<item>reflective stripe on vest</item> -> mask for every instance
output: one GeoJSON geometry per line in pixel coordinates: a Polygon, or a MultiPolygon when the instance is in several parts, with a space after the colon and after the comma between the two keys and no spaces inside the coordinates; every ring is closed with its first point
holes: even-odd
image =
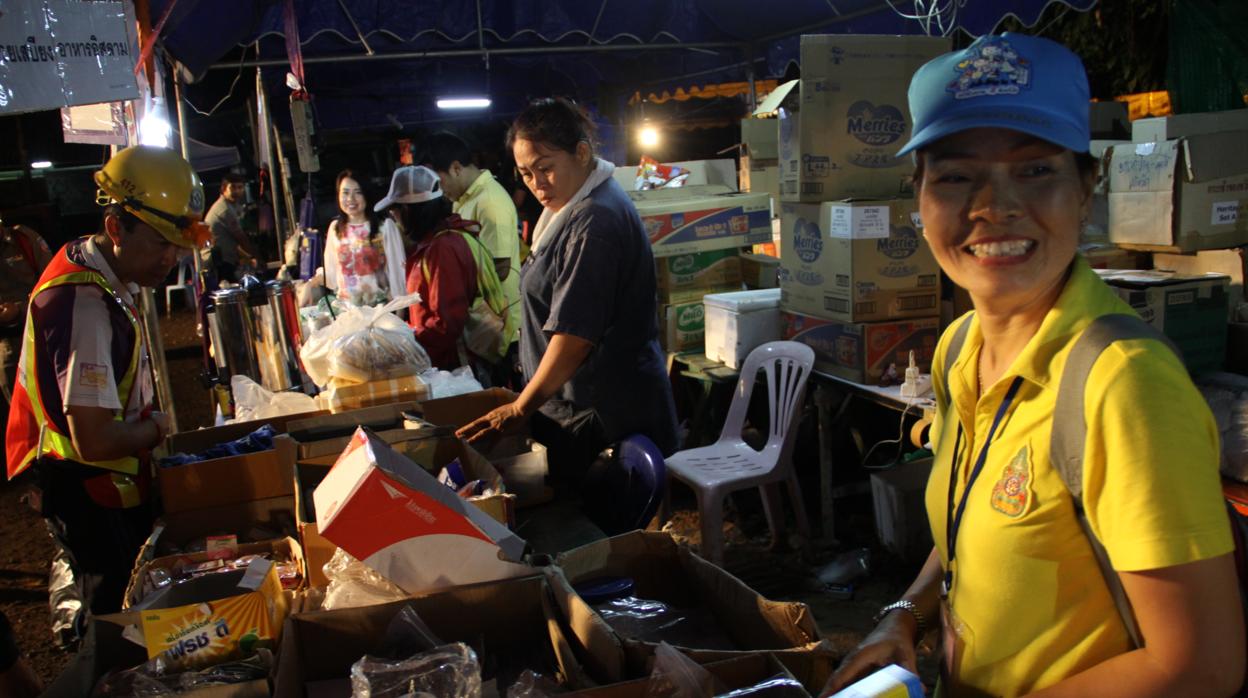
{"type": "MultiPolygon", "coordinates": [[[[135,457],[93,462],[83,460],[75,449],[70,435],[61,433],[46,412],[39,384],[35,350],[36,334],[29,306],[22,350],[22,370],[12,405],[7,434],[8,474],[10,479],[27,469],[37,457],[47,456],[129,475],[139,474],[139,460],[135,457]]],[[[141,327],[132,310],[120,299],[101,273],[74,263],[66,255],[67,246],[59,251],[44,273],[31,297],[31,305],[38,295],[49,288],[79,284],[96,284],[119,304],[133,328],[135,340],[128,364],[117,391],[123,408],[113,419],[121,422],[124,418],[124,406],[129,403],[138,372],[142,348],[141,327]]],[[[132,483],[117,483],[122,506],[133,506],[125,503],[141,496],[132,483]]]]}

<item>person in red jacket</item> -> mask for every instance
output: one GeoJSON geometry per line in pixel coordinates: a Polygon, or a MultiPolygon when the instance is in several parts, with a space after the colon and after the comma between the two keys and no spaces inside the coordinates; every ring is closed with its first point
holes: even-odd
{"type": "Polygon", "coordinates": [[[421,302],[411,307],[409,320],[418,341],[426,350],[433,364],[439,369],[450,370],[469,363],[469,356],[463,342],[463,335],[471,305],[478,295],[476,262],[463,233],[474,235],[481,229],[477,223],[463,219],[451,212],[452,204],[442,193],[438,176],[433,170],[422,166],[404,166],[394,172],[389,194],[376,205],[375,210],[388,212],[416,245],[407,261],[406,293],[420,293],[421,302]]]}

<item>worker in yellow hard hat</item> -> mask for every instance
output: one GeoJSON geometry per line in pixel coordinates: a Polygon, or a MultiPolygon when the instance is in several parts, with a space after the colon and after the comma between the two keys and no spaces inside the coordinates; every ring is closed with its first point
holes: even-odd
{"type": "Polygon", "coordinates": [[[136,145],[117,152],[95,176],[104,210],[100,232],[70,242],[56,253],[31,294],[6,436],[7,474],[10,479],[31,471],[43,514],[71,556],[77,578],[83,581],[85,603],[95,614],[118,611],[136,553],[151,530],[149,451],[167,437],[171,423],[165,413],[153,410],[153,384],[145,335],[135,301],[140,287],[161,285],[182,255],[205,243],[211,235],[202,223],[204,197],[200,181],[188,163],[173,150],[136,145]]]}

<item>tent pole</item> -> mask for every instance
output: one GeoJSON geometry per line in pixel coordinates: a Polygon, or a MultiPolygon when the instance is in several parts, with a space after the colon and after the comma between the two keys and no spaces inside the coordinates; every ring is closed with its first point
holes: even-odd
{"type": "MultiPolygon", "coordinates": [[[[598,44],[574,46],[528,47],[507,48],[438,50],[428,51],[409,51],[405,52],[304,57],[303,64],[418,59],[520,55],[533,55],[575,53],[603,53],[637,51],[742,50],[747,44],[739,42],[710,42],[692,43],[676,44],[636,44],[618,45],[598,44]]],[[[236,71],[241,67],[256,67],[287,66],[290,61],[284,59],[255,59],[248,61],[212,64],[208,69],[228,69],[236,71]]]]}
{"type": "Polygon", "coordinates": [[[748,111],[751,115],[757,107],[757,96],[753,55],[752,48],[747,51],[746,71],[748,83],[748,111]]]}
{"type": "MultiPolygon", "coordinates": [[[[279,196],[278,181],[276,170],[277,164],[273,159],[274,144],[270,144],[261,155],[267,161],[270,184],[271,203],[274,222],[274,230],[276,238],[279,259],[283,259],[283,246],[284,238],[279,205],[277,198],[279,196]]],[[[257,66],[256,77],[256,86],[259,109],[263,116],[258,125],[257,132],[262,135],[265,141],[269,140],[276,134],[276,130],[273,126],[262,79],[261,68],[257,66]]]]}
{"type": "MultiPolygon", "coordinates": [[[[181,71],[174,70],[174,88],[177,110],[177,117],[180,149],[183,157],[189,164],[191,160],[189,146],[189,137],[187,133],[185,106],[182,93],[182,86],[181,71]]],[[[202,291],[203,267],[201,256],[197,252],[192,255],[194,274],[194,285],[202,291]]]]}

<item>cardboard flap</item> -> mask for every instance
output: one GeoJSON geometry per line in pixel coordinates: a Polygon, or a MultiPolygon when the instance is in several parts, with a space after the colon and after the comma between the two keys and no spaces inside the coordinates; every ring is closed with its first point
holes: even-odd
{"type": "Polygon", "coordinates": [[[798,85],[800,81],[796,79],[784,83],[780,85],[768,95],[752,114],[757,117],[769,115],[777,111],[781,105],[788,96],[798,85]]]}
{"type": "Polygon", "coordinates": [[[1248,131],[1230,131],[1191,136],[1182,140],[1185,162],[1187,181],[1202,182],[1230,177],[1248,172],[1248,131]]]}

